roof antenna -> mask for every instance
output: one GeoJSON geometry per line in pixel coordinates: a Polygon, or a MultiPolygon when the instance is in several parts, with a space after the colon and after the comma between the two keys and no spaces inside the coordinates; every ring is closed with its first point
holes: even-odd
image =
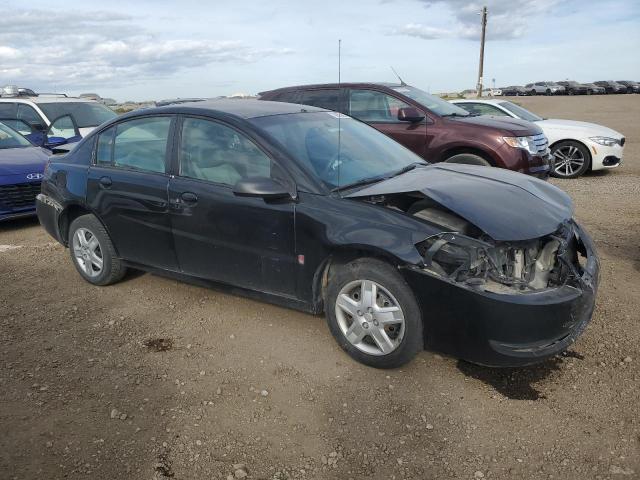
{"type": "Polygon", "coordinates": [[[340,187],[341,154],[341,102],[342,98],[341,81],[341,38],[338,41],[338,107],[338,113],[337,111],[338,119],[338,156],[337,160],[338,164],[337,166],[338,170],[337,175],[337,187],[340,187]]]}
{"type": "Polygon", "coordinates": [[[398,79],[399,79],[401,86],[407,86],[407,85],[399,75],[393,67],[394,66],[390,66],[391,69],[398,79]]]}

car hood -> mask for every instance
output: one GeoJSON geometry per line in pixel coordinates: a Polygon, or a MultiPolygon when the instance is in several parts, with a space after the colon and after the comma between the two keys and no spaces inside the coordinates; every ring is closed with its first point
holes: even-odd
{"type": "Polygon", "coordinates": [[[517,241],[533,239],[552,233],[573,216],[573,204],[569,196],[558,188],[544,181],[518,173],[503,169],[469,165],[438,164],[417,168],[406,173],[380,182],[347,195],[348,198],[353,198],[411,192],[419,192],[460,216],[480,229],[497,241],[517,241]]]}
{"type": "Polygon", "coordinates": [[[15,175],[37,173],[42,173],[49,157],[44,150],[38,147],[24,147],[22,148],[0,149],[0,176],[15,175]]]}
{"type": "Polygon", "coordinates": [[[453,120],[457,122],[473,125],[488,127],[502,130],[515,136],[519,136],[534,135],[542,133],[539,127],[531,123],[524,120],[500,116],[484,116],[454,117],[447,117],[448,120],[453,120]]]}
{"type": "Polygon", "coordinates": [[[582,136],[606,136],[614,138],[620,138],[624,136],[621,133],[604,126],[587,122],[558,119],[547,119],[535,122],[544,130],[546,128],[551,128],[555,130],[563,130],[573,132],[582,132],[582,136]]]}

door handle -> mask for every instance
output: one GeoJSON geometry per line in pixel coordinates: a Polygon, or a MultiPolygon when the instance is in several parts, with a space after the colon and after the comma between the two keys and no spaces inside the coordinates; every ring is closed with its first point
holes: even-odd
{"type": "Polygon", "coordinates": [[[113,183],[111,178],[107,176],[104,176],[99,179],[99,181],[101,186],[105,188],[108,188],[112,186],[112,182],[113,183]]]}
{"type": "Polygon", "coordinates": [[[181,200],[185,203],[189,204],[193,204],[197,203],[198,199],[197,195],[195,193],[189,192],[184,192],[180,194],[180,196],[181,200]]]}

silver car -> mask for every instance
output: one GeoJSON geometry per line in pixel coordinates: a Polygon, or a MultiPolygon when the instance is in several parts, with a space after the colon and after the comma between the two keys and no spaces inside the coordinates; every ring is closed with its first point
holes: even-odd
{"type": "Polygon", "coordinates": [[[529,95],[556,95],[565,93],[565,87],[554,82],[546,81],[537,82],[528,84],[524,87],[526,91],[529,95]]]}

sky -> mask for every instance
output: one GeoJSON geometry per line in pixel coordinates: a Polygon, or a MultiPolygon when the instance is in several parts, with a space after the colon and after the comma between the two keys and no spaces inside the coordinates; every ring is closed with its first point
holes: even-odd
{"type": "Polygon", "coordinates": [[[0,1],[0,86],[10,84],[36,89],[75,94],[93,92],[122,101],[256,93],[275,88],[299,84],[336,82],[338,78],[338,39],[342,40],[341,81],[395,81],[391,65],[407,83],[432,92],[452,92],[474,87],[477,81],[480,35],[480,10],[484,4],[489,8],[485,56],[485,86],[503,86],[535,81],[572,79],[580,81],[640,79],[640,0],[323,0],[317,3],[306,0],[255,0],[111,1],[75,0],[14,2],[0,1]]]}

